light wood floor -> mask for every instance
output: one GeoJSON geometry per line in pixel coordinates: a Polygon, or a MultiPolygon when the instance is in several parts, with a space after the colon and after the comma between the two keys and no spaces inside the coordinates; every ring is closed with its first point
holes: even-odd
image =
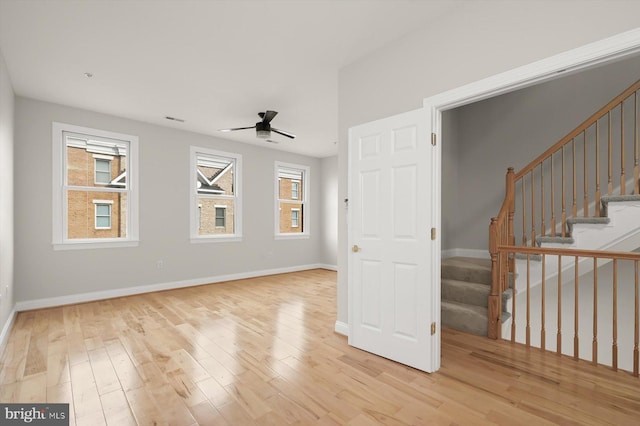
{"type": "Polygon", "coordinates": [[[0,402],[70,402],[72,425],[234,425],[339,424],[362,425],[440,424],[479,425],[610,424],[625,425],[640,424],[640,381],[629,375],[535,350],[527,351],[522,347],[444,329],[442,339],[442,368],[431,376],[347,346],[346,339],[333,331],[336,314],[336,276],[333,271],[316,270],[129,297],[22,313],[18,315],[0,366],[0,402]]]}

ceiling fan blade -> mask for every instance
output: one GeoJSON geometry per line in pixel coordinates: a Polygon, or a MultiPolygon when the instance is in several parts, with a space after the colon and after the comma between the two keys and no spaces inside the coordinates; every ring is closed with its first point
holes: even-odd
{"type": "Polygon", "coordinates": [[[261,116],[262,120],[264,123],[268,123],[272,121],[274,117],[279,113],[276,111],[267,110],[265,113],[260,113],[259,115],[261,116]]]}
{"type": "Polygon", "coordinates": [[[220,129],[217,131],[223,132],[227,132],[240,130],[251,129],[255,128],[255,126],[251,126],[249,127],[234,128],[224,129],[220,129]]]}
{"type": "Polygon", "coordinates": [[[293,139],[297,136],[293,134],[288,132],[271,127],[271,130],[279,134],[290,138],[293,139]]]}

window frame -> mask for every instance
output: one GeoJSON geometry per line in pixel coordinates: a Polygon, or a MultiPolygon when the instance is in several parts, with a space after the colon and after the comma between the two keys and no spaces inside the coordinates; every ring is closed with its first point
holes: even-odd
{"type": "MultiPolygon", "coordinates": [[[[55,250],[66,250],[129,247],[139,246],[139,199],[138,176],[138,158],[139,140],[137,136],[57,122],[52,122],[52,163],[53,167],[52,190],[52,226],[52,245],[55,250]],[[67,184],[67,147],[66,138],[67,134],[75,135],[96,140],[106,140],[124,142],[128,144],[127,157],[127,180],[126,189],[112,192],[124,192],[127,198],[126,221],[126,237],[108,238],[68,238],[68,205],[67,192],[75,189],[67,184]]],[[[111,191],[107,188],[99,187],[99,192],[111,191]]]]}
{"type": "Polygon", "coordinates": [[[97,230],[108,230],[112,229],[112,218],[113,200],[97,200],[93,200],[94,208],[94,228],[97,230]],[[109,217],[109,227],[104,227],[98,226],[98,217],[109,217]],[[98,206],[105,206],[109,207],[109,212],[108,216],[102,215],[98,215],[98,206]]]}
{"type": "Polygon", "coordinates": [[[214,205],[214,215],[215,227],[218,228],[226,228],[227,209],[227,205],[214,205]],[[223,212],[222,218],[218,218],[218,212],[219,210],[223,212]],[[218,225],[218,219],[222,219],[223,223],[222,225],[218,225]]]}
{"type": "MultiPolygon", "coordinates": [[[[242,241],[242,154],[227,152],[208,148],[195,146],[190,146],[190,153],[189,183],[190,201],[190,243],[229,242],[242,241]],[[216,198],[225,198],[234,200],[233,207],[234,211],[233,215],[234,233],[230,234],[221,234],[199,235],[200,225],[198,211],[199,202],[198,197],[203,194],[198,194],[197,189],[197,161],[198,155],[216,157],[234,161],[233,172],[233,196],[229,196],[217,194],[216,198]]],[[[225,205],[225,228],[227,218],[226,207],[225,205]]],[[[214,209],[222,205],[214,205],[214,209]]]]}
{"type": "Polygon", "coordinates": [[[112,182],[111,171],[111,166],[112,158],[104,158],[107,156],[103,156],[94,154],[93,156],[94,160],[94,183],[98,185],[107,185],[112,182]],[[98,171],[98,162],[107,162],[109,169],[108,168],[109,177],[107,182],[102,182],[98,180],[98,173],[107,173],[103,171],[98,171]]]}
{"type": "Polygon", "coordinates": [[[306,239],[310,238],[310,209],[310,175],[311,175],[309,166],[278,161],[275,161],[274,174],[274,221],[275,239],[306,239]],[[291,203],[292,201],[301,205],[300,212],[298,216],[298,227],[301,220],[303,224],[303,232],[285,233],[280,233],[280,202],[286,202],[291,203]],[[280,198],[280,170],[288,170],[298,172],[302,172],[302,180],[299,186],[299,190],[302,190],[302,196],[295,199],[284,199],[280,198]]]}
{"type": "Polygon", "coordinates": [[[301,209],[297,208],[292,208],[291,211],[292,214],[291,219],[291,227],[294,228],[298,228],[299,226],[300,217],[301,209]],[[295,214],[295,223],[294,220],[294,212],[295,214]]]}

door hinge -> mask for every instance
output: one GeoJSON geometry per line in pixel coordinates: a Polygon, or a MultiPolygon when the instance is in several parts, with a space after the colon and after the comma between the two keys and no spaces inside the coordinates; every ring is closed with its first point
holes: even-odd
{"type": "Polygon", "coordinates": [[[437,334],[436,333],[436,324],[437,323],[433,322],[431,324],[431,335],[437,334]]]}
{"type": "Polygon", "coordinates": [[[432,146],[436,146],[436,135],[437,134],[433,133],[431,135],[431,142],[432,146]]]}
{"type": "Polygon", "coordinates": [[[436,240],[436,228],[431,228],[431,240],[436,240]]]}

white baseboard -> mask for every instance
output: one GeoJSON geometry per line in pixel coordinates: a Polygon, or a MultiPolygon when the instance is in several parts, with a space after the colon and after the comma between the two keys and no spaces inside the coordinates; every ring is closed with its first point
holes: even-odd
{"type": "Polygon", "coordinates": [[[66,305],[114,298],[159,291],[209,284],[280,274],[315,269],[326,269],[327,265],[317,264],[306,265],[240,273],[186,280],[109,290],[63,296],[43,299],[37,299],[17,302],[13,311],[19,312],[36,309],[47,308],[66,305]]]}
{"type": "Polygon", "coordinates": [[[467,257],[485,259],[490,259],[490,255],[488,250],[468,249],[456,248],[452,249],[442,250],[441,254],[441,258],[460,257],[467,257]]]}
{"type": "Polygon", "coordinates": [[[349,333],[349,328],[348,324],[340,321],[336,321],[335,324],[334,331],[337,333],[348,337],[349,333]]]}
{"type": "Polygon", "coordinates": [[[333,271],[337,271],[338,269],[337,265],[325,264],[320,264],[319,263],[318,268],[320,268],[333,271]]]}
{"type": "Polygon", "coordinates": [[[0,333],[0,357],[4,357],[4,351],[6,347],[7,340],[15,320],[17,314],[17,310],[15,305],[11,312],[0,333]]]}

